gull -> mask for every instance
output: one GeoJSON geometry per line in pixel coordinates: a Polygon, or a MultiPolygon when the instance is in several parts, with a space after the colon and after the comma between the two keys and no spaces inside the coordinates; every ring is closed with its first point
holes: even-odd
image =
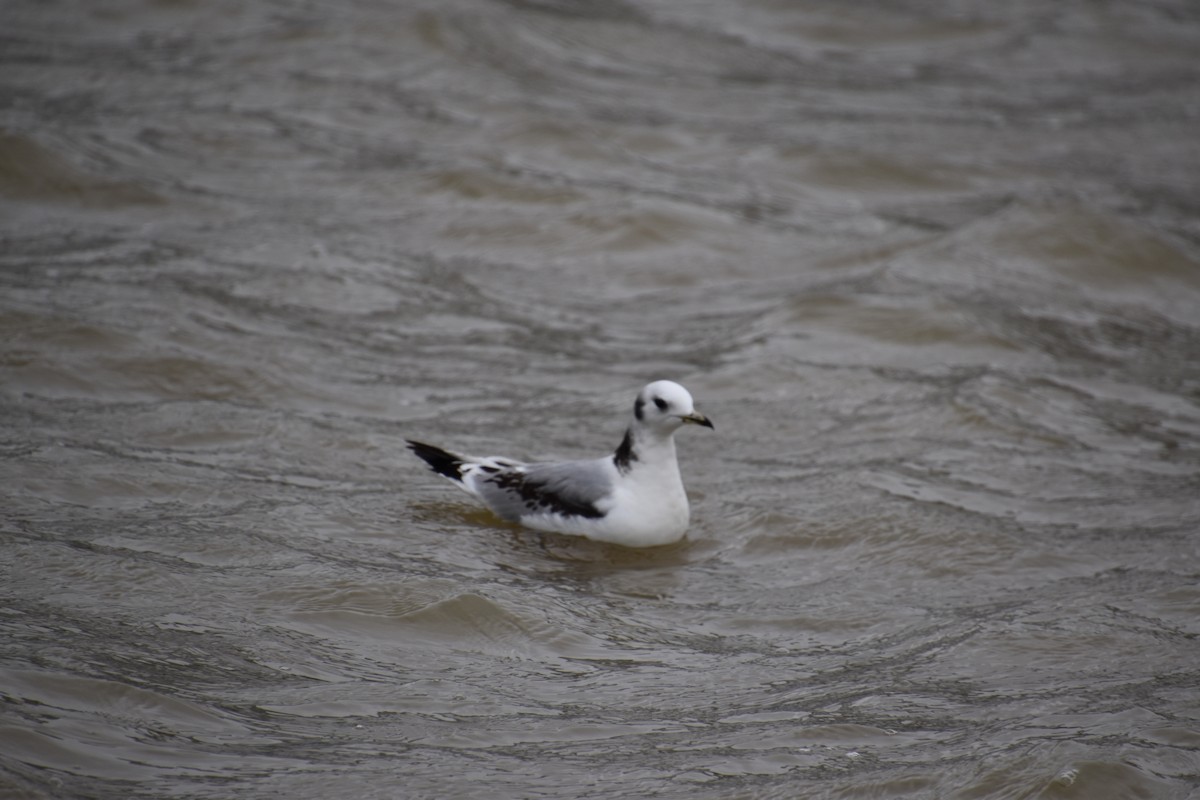
{"type": "Polygon", "coordinates": [[[676,458],[673,434],[686,423],[714,428],[709,419],[695,410],[692,396],[681,384],[662,379],[644,386],[635,399],[632,420],[614,454],[602,458],[563,462],[525,463],[502,457],[475,457],[459,455],[422,442],[406,440],[410,449],[436,472],[479,499],[499,517],[535,530],[583,536],[589,539],[632,547],[647,547],[671,544],[683,538],[689,522],[689,508],[676,458]]]}

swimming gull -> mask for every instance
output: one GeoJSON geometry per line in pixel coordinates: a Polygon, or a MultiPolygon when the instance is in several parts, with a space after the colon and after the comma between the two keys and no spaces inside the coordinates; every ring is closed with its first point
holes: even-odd
{"type": "Polygon", "coordinates": [[[689,509],[676,458],[673,434],[685,423],[714,427],[707,417],[695,410],[692,396],[681,384],[661,379],[644,386],[634,402],[633,419],[615,453],[598,459],[563,462],[525,463],[502,457],[475,457],[459,455],[422,442],[407,440],[409,448],[435,471],[478,498],[499,517],[536,530],[558,532],[633,547],[645,547],[670,544],[682,538],[689,523],[689,509]]]}

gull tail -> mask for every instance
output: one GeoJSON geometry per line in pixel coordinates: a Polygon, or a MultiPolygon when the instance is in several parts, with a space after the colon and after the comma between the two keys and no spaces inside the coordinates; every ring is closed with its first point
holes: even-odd
{"type": "Polygon", "coordinates": [[[463,458],[440,448],[420,442],[411,440],[406,440],[408,446],[414,453],[428,464],[434,472],[461,483],[462,479],[462,467],[465,462],[463,458]]]}

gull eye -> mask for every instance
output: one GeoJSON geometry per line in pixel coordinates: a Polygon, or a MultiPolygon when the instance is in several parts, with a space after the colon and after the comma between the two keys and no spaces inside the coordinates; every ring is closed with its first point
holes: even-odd
{"type": "Polygon", "coordinates": [[[665,400],[660,397],[654,397],[653,401],[659,410],[667,410],[668,404],[665,400]]]}

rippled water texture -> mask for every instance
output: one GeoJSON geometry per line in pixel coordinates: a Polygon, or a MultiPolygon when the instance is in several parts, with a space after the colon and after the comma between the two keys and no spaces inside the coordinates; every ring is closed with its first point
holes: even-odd
{"type": "Polygon", "coordinates": [[[1194,2],[839,3],[514,0],[295,2],[5,0],[0,22],[0,796],[20,798],[1050,798],[1200,798],[1200,14],[1194,2]],[[471,452],[544,459],[597,455],[617,445],[636,389],[660,376],[687,384],[717,430],[683,430],[678,443],[694,516],[686,543],[637,552],[519,531],[494,520],[402,449],[406,435],[471,452]]]}

